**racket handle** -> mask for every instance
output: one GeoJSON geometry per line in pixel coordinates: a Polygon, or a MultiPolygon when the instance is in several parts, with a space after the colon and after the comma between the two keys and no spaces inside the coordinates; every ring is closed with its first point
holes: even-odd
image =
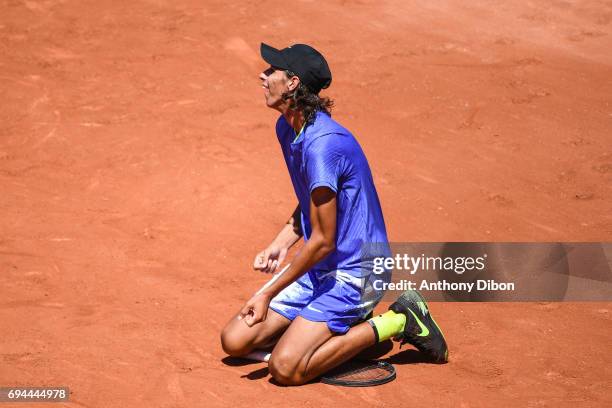
{"type": "Polygon", "coordinates": [[[276,274],[261,288],[257,291],[255,295],[259,295],[260,294],[277,280],[279,279],[281,275],[285,273],[287,271],[291,264],[289,263],[284,267],[283,267],[281,271],[276,274]]]}

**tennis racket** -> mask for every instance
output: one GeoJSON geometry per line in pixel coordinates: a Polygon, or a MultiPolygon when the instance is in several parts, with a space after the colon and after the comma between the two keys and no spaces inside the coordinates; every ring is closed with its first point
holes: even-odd
{"type": "MultiPolygon", "coordinates": [[[[320,382],[331,385],[353,387],[364,387],[380,385],[393,381],[396,377],[396,372],[394,366],[388,362],[372,360],[371,361],[357,360],[350,360],[320,377],[320,382]]],[[[256,361],[265,362],[269,361],[271,353],[260,350],[255,350],[244,357],[244,358],[256,361]]]]}

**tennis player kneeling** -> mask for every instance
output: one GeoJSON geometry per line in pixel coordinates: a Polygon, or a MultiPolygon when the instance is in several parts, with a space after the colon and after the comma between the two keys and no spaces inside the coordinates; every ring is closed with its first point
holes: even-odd
{"type": "Polygon", "coordinates": [[[276,125],[276,131],[299,204],[288,222],[268,247],[255,257],[254,269],[273,274],[283,262],[289,248],[303,236],[306,243],[295,256],[289,268],[272,284],[252,297],[222,331],[221,341],[224,351],[232,356],[244,356],[255,350],[272,350],[268,369],[280,384],[297,385],[308,382],[353,357],[362,350],[378,342],[391,338],[412,344],[436,362],[446,362],[448,354],[446,343],[440,330],[430,315],[424,300],[417,291],[405,291],[386,313],[366,320],[384,294],[373,287],[372,282],[381,276],[372,274],[372,258],[390,256],[386,230],[380,205],[366,157],[353,135],[330,117],[331,99],[319,96],[320,91],[331,84],[331,73],[324,57],[311,46],[298,44],[279,50],[262,43],[261,56],[271,66],[260,74],[267,106],[281,113],[276,125]],[[366,243],[377,243],[376,250],[362,251],[366,243]]]}

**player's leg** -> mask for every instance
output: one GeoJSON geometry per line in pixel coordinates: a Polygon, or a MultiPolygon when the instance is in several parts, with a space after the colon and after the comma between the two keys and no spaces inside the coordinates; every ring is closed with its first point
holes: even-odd
{"type": "Polygon", "coordinates": [[[226,325],[221,334],[221,342],[223,350],[230,356],[238,357],[243,356],[256,349],[268,349],[272,347],[287,328],[291,322],[289,319],[270,309],[268,312],[266,320],[260,323],[250,327],[242,320],[238,319],[238,315],[234,316],[226,325]]]}
{"type": "Polygon", "coordinates": [[[398,337],[414,345],[436,362],[447,362],[448,352],[444,338],[436,323],[431,317],[426,303],[417,291],[406,291],[390,307],[390,311],[353,326],[368,314],[380,299],[380,294],[372,295],[372,291],[363,290],[364,284],[356,284],[354,279],[337,273],[322,281],[317,291],[318,295],[304,308],[281,337],[274,349],[269,363],[271,373],[278,382],[289,385],[299,385],[311,380],[351,358],[367,347],[390,338],[398,337]]]}
{"type": "Polygon", "coordinates": [[[367,323],[358,324],[369,314],[381,298],[383,293],[372,290],[370,279],[356,278],[344,272],[335,271],[313,279],[315,289],[313,299],[302,309],[274,348],[269,364],[271,374],[281,383],[289,385],[296,385],[305,383],[354,356],[367,347],[375,344],[376,338],[373,328],[367,323]]]}
{"type": "Polygon", "coordinates": [[[391,306],[389,311],[352,327],[344,334],[338,334],[330,331],[330,322],[313,322],[300,317],[296,318],[282,336],[274,348],[269,363],[270,372],[277,381],[286,385],[300,385],[318,377],[333,368],[352,358],[367,347],[394,337],[402,338],[402,343],[407,342],[415,346],[434,362],[441,363],[448,361],[448,350],[443,336],[438,326],[430,315],[426,304],[416,291],[407,291],[391,306]],[[412,304],[412,299],[416,299],[417,304],[412,304]]]}
{"type": "Polygon", "coordinates": [[[376,343],[375,335],[372,327],[367,321],[353,327],[345,334],[339,335],[331,331],[326,322],[315,322],[304,319],[300,316],[295,319],[279,340],[272,353],[269,363],[269,369],[275,380],[282,384],[289,385],[297,385],[304,384],[357,355],[362,350],[376,343]]]}
{"type": "Polygon", "coordinates": [[[292,321],[313,298],[313,288],[311,279],[308,272],[282,291],[271,301],[266,320],[251,327],[247,325],[245,321],[237,319],[238,314],[232,318],[223,330],[221,336],[222,347],[227,354],[234,356],[243,356],[256,349],[268,349],[274,345],[292,321]]]}

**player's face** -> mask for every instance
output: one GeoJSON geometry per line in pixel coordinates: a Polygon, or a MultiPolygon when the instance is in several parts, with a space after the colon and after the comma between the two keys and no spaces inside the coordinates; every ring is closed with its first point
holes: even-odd
{"type": "Polygon", "coordinates": [[[289,90],[289,81],[284,70],[271,67],[259,74],[259,77],[262,82],[262,87],[264,90],[264,96],[268,107],[279,109],[281,105],[285,102],[282,95],[289,90]]]}

